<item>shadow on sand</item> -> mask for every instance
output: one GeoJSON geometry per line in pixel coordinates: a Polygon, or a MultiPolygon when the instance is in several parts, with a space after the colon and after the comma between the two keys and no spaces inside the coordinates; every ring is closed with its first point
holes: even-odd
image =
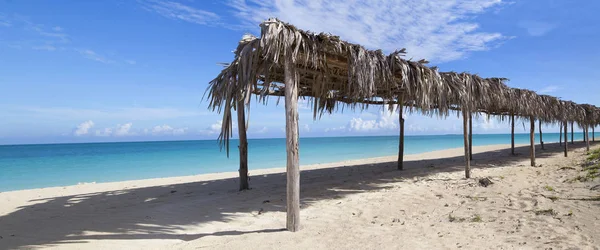
{"type": "MultiPolygon", "coordinates": [[[[46,246],[85,242],[91,240],[114,239],[175,239],[187,241],[201,238],[207,236],[237,235],[249,233],[269,233],[284,230],[280,228],[253,231],[225,231],[207,234],[182,234],[184,227],[192,225],[196,226],[213,222],[226,222],[234,219],[236,213],[251,213],[279,211],[285,211],[285,173],[251,176],[251,191],[237,192],[237,178],[131,189],[67,196],[31,201],[36,204],[20,207],[13,212],[0,217],[0,249],[25,247],[46,246]],[[87,235],[86,232],[102,232],[102,234],[87,235]]],[[[406,161],[404,171],[396,171],[396,162],[389,162],[301,171],[301,208],[306,208],[316,201],[326,199],[335,199],[351,194],[370,191],[385,188],[388,183],[410,180],[415,177],[422,177],[441,172],[459,171],[464,169],[464,158],[461,156],[441,159],[406,161]]],[[[510,156],[510,149],[474,154],[473,168],[489,168],[512,164],[529,158],[529,147],[517,147],[517,156],[510,156]]],[[[563,150],[558,144],[546,144],[546,150],[536,149],[538,158],[545,158],[563,150]]],[[[579,142],[569,146],[570,150],[585,147],[584,143],[579,142]]]]}

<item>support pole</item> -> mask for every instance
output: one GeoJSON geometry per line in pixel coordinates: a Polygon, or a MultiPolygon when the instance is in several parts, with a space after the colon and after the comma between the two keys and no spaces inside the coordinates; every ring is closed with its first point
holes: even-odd
{"type": "Polygon", "coordinates": [[[286,56],[284,64],[285,101],[286,117],[286,140],[287,162],[286,173],[287,171],[287,219],[286,226],[287,230],[294,232],[299,230],[300,194],[300,184],[298,132],[298,110],[297,106],[298,102],[298,82],[296,70],[290,57],[286,56]]]}
{"type": "Polygon", "coordinates": [[[473,159],[472,154],[472,138],[473,134],[472,129],[472,114],[470,111],[469,116],[469,158],[472,162],[473,159]]]}
{"type": "Polygon", "coordinates": [[[249,190],[248,173],[248,153],[247,149],[248,145],[247,141],[245,119],[244,100],[239,100],[237,106],[238,131],[239,137],[239,148],[240,160],[239,171],[240,185],[239,190],[249,190]]]}
{"type": "Polygon", "coordinates": [[[530,130],[530,150],[531,166],[535,166],[535,134],[534,136],[535,128],[535,119],[532,115],[530,118],[530,125],[531,123],[530,130]]]}
{"type": "Polygon", "coordinates": [[[586,143],[586,151],[590,152],[590,148],[589,131],[589,125],[586,124],[585,127],[585,135],[584,135],[586,143]]]}
{"type": "Polygon", "coordinates": [[[463,133],[464,141],[465,159],[466,163],[465,170],[465,176],[466,178],[470,178],[470,160],[469,155],[470,155],[468,135],[469,131],[468,130],[468,119],[469,117],[466,111],[463,111],[463,133]]]}
{"type": "Polygon", "coordinates": [[[592,128],[592,141],[595,142],[595,125],[593,125],[592,128]]]}
{"type": "Polygon", "coordinates": [[[567,139],[568,141],[567,135],[568,137],[567,133],[568,129],[567,126],[568,126],[567,122],[565,122],[563,123],[564,129],[564,156],[567,157],[568,157],[568,146],[567,139]]]}
{"type": "Polygon", "coordinates": [[[401,95],[399,105],[399,120],[400,134],[399,143],[398,164],[398,170],[403,170],[403,166],[404,146],[404,128],[403,107],[403,98],[401,95]]]}
{"type": "Polygon", "coordinates": [[[514,114],[511,114],[511,154],[514,155],[515,155],[515,142],[514,138],[515,122],[515,118],[514,114]]]}
{"type": "Polygon", "coordinates": [[[546,149],[544,147],[543,136],[542,127],[541,118],[539,121],[539,125],[540,139],[541,148],[542,150],[546,149]]]}
{"type": "Polygon", "coordinates": [[[571,144],[574,144],[574,128],[573,130],[574,126],[574,122],[572,120],[571,125],[571,144]]]}
{"type": "Polygon", "coordinates": [[[562,146],[562,138],[563,128],[563,124],[561,121],[559,124],[559,146],[562,146]]]}

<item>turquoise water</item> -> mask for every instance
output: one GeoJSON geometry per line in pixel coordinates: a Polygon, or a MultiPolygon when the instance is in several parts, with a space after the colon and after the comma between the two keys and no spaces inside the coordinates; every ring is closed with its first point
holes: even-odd
{"type": "MultiPolygon", "coordinates": [[[[231,158],[227,158],[225,152],[220,152],[216,141],[187,141],[63,144],[21,145],[10,145],[0,146],[0,191],[5,191],[58,186],[72,185],[82,182],[105,182],[191,175],[207,173],[237,171],[238,164],[237,140],[231,140],[231,158]]],[[[393,155],[398,153],[398,136],[380,136],[378,137],[352,137],[300,138],[300,161],[301,165],[393,155]]],[[[286,162],[285,139],[249,139],[249,166],[251,175],[253,169],[284,167],[286,162]]],[[[462,147],[463,139],[462,135],[432,135],[428,136],[405,136],[405,154],[412,154],[451,148],[462,147]]],[[[480,135],[476,134],[472,136],[474,145],[510,144],[510,134],[492,134],[480,135]]],[[[516,144],[529,143],[529,134],[516,134],[515,138],[516,144]]],[[[558,142],[558,133],[544,133],[544,142],[558,142]]],[[[582,134],[576,133],[575,140],[581,140],[582,134]]]]}

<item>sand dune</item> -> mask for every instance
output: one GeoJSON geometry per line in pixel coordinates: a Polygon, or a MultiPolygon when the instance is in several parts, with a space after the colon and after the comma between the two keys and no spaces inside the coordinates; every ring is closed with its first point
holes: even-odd
{"type": "Polygon", "coordinates": [[[570,158],[563,158],[558,144],[548,144],[546,150],[537,149],[539,167],[529,167],[528,148],[522,145],[517,149],[519,156],[510,156],[506,145],[474,147],[473,179],[464,179],[462,148],[407,156],[404,172],[395,170],[395,156],[306,166],[301,166],[301,231],[295,233],[285,232],[285,169],[250,170],[252,191],[237,192],[237,173],[223,173],[184,177],[81,185],[0,193],[0,249],[45,247],[64,249],[114,249],[118,248],[163,249],[167,248],[184,249],[208,248],[215,249],[531,249],[566,249],[571,248],[598,249],[600,242],[600,201],[585,200],[600,195],[600,191],[589,189],[600,182],[567,182],[581,174],[579,163],[584,159],[582,142],[571,146],[570,158]],[[481,177],[488,177],[495,183],[487,187],[480,186],[476,179],[481,177]]]}

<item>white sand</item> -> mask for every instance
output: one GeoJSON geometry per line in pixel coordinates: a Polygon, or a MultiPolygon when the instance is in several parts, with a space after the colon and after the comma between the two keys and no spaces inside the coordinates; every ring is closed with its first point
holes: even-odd
{"type": "Polygon", "coordinates": [[[65,249],[167,249],[195,249],[199,248],[224,249],[454,249],[565,249],[570,248],[597,249],[600,244],[600,201],[570,200],[598,196],[600,191],[589,190],[600,182],[564,182],[582,174],[578,165],[583,159],[582,143],[577,143],[568,158],[564,158],[557,144],[547,145],[547,151],[537,150],[539,167],[529,167],[528,147],[518,147],[519,157],[510,156],[506,145],[474,147],[473,179],[464,179],[463,148],[406,156],[405,171],[396,171],[396,156],[305,166],[301,166],[301,231],[294,233],[280,230],[285,227],[285,169],[250,170],[252,191],[237,192],[237,173],[226,173],[49,188],[0,193],[0,249],[45,247],[65,249]],[[479,186],[476,179],[481,177],[489,177],[495,183],[487,188],[479,186]],[[553,209],[557,215],[536,215],[535,210],[553,209]],[[576,169],[558,170],[566,165],[576,169]],[[548,198],[553,196],[560,198],[554,202],[548,198]],[[482,222],[473,222],[474,218],[480,218],[482,222]],[[545,186],[553,187],[554,191],[547,190],[545,186]]]}

